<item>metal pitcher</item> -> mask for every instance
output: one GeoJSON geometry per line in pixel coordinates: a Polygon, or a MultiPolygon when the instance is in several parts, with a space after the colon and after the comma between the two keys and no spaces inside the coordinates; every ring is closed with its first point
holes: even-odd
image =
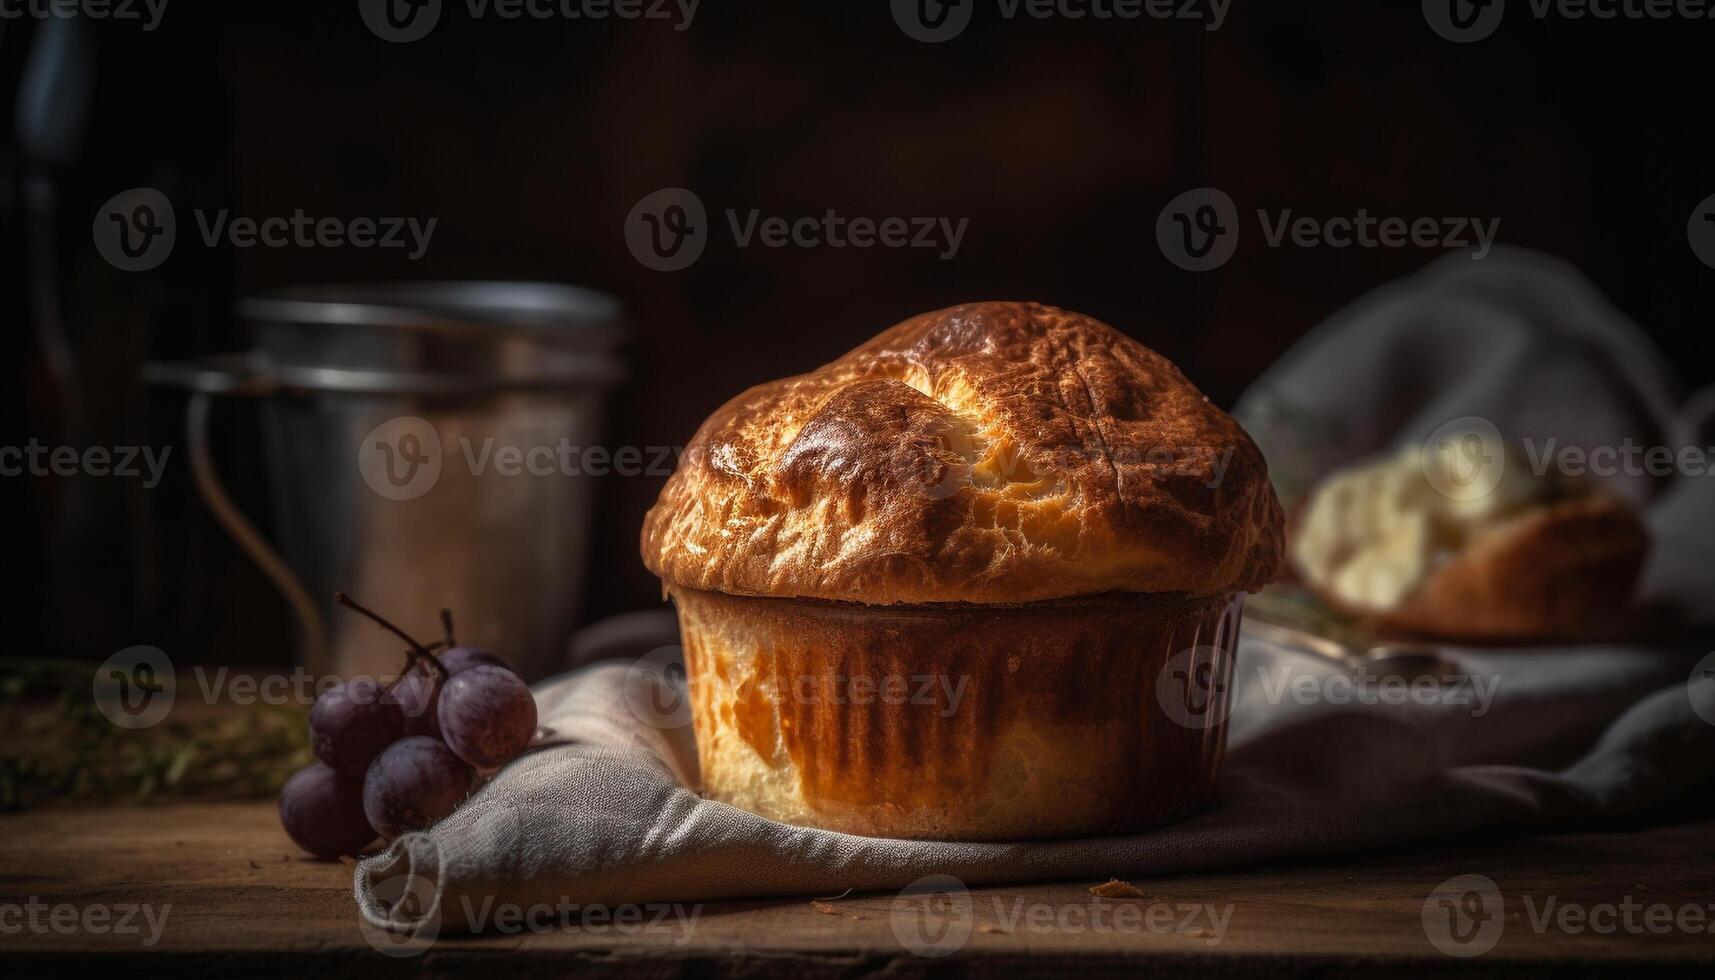
{"type": "Polygon", "coordinates": [[[623,376],[616,350],[624,334],[617,302],[602,294],[563,285],[491,282],[444,282],[302,287],[244,298],[238,311],[255,329],[255,349],[187,364],[150,363],[148,380],[190,389],[186,438],[197,488],[214,515],[289,600],[301,630],[302,662],[314,674],[386,676],[402,662],[402,642],[350,613],[335,613],[331,594],[347,591],[425,642],[440,637],[439,609],[455,611],[459,641],[493,648],[533,679],[560,668],[578,612],[594,483],[576,463],[582,451],[600,442],[605,395],[623,376]],[[263,441],[283,559],[234,504],[218,480],[208,447],[207,422],[215,396],[262,397],[263,441]]]}

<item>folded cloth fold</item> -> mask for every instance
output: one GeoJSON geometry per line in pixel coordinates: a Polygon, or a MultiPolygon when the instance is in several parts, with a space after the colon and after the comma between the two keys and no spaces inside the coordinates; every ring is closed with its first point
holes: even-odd
{"type": "Polygon", "coordinates": [[[1348,852],[1490,827],[1550,826],[1631,816],[1673,803],[1707,807],[1715,781],[1715,679],[1693,673],[1696,652],[1617,647],[1570,651],[1526,650],[1455,654],[1447,682],[1362,686],[1332,662],[1246,639],[1234,677],[1233,741],[1219,799],[1209,810],[1181,824],[1146,834],[1049,842],[975,843],[873,839],[778,824],[720,802],[701,799],[681,781],[695,766],[695,746],[680,713],[656,708],[683,696],[667,673],[618,662],[596,664],[546,684],[537,694],[550,736],[546,744],[511,764],[460,809],[425,834],[409,835],[356,868],[356,896],[365,920],[380,927],[407,928],[432,906],[442,932],[481,931],[499,908],[693,901],[729,897],[898,889],[928,874],[951,875],[968,884],[1037,879],[1139,876],[1235,865],[1267,858],[1348,852]],[[403,877],[430,902],[402,910],[394,904],[403,877]]]}
{"type": "MultiPolygon", "coordinates": [[[[1146,875],[1230,866],[1271,858],[1348,852],[1484,829],[1537,829],[1711,810],[1715,792],[1715,655],[1702,648],[1619,644],[1520,649],[1443,649],[1443,675],[1435,682],[1354,677],[1347,666],[1246,636],[1233,678],[1228,757],[1217,799],[1205,812],[1178,825],[1139,835],[1044,842],[980,843],[872,839],[779,824],[695,794],[696,754],[682,691],[660,657],[596,664],[537,686],[536,695],[547,738],[495,776],[456,812],[425,833],[407,835],[356,867],[355,892],[365,924],[387,930],[484,931],[501,910],[898,889],[928,875],[951,875],[966,883],[1146,875]]],[[[1539,256],[1503,249],[1481,264],[1456,256],[1366,297],[1311,335],[1247,395],[1240,412],[1286,480],[1423,435],[1450,418],[1479,414],[1510,430],[1587,445],[1629,439],[1684,446],[1709,437],[1710,396],[1683,401],[1660,355],[1571,268],[1539,256]],[[1268,426],[1288,413],[1294,421],[1285,434],[1268,426]]],[[[1645,588],[1688,623],[1715,624],[1715,478],[1679,474],[1620,478],[1626,494],[1644,505],[1655,540],[1645,588]]]]}

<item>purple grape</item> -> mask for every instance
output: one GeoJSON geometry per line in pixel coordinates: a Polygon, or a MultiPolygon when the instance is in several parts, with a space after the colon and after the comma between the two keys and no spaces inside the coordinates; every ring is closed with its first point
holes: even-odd
{"type": "Polygon", "coordinates": [[[403,717],[403,734],[439,737],[438,703],[442,682],[432,668],[414,665],[392,687],[391,696],[399,704],[403,717]]]}
{"type": "Polygon", "coordinates": [[[479,665],[460,672],[448,680],[441,693],[438,714],[441,731],[447,745],[463,760],[482,770],[495,770],[521,753],[535,733],[537,721],[536,705],[529,689],[517,675],[503,668],[489,665],[479,665]]]}
{"type": "Polygon", "coordinates": [[[323,763],[315,763],[292,776],[282,787],[279,803],[280,820],[287,834],[300,847],[319,858],[330,859],[345,855],[356,855],[377,837],[364,812],[362,783],[342,776],[323,763]]]}
{"type": "Polygon", "coordinates": [[[371,825],[390,841],[408,831],[423,829],[451,813],[467,795],[472,779],[471,769],[442,742],[426,736],[409,736],[392,744],[374,760],[363,782],[363,808],[371,825]]]}
{"type": "Polygon", "coordinates": [[[454,646],[439,654],[438,658],[449,675],[455,675],[477,666],[493,666],[515,672],[510,664],[502,657],[486,649],[467,646],[454,646]]]}
{"type": "Polygon", "coordinates": [[[316,757],[340,773],[354,779],[362,779],[371,763],[379,753],[403,734],[405,719],[398,701],[373,678],[359,677],[331,688],[317,699],[310,714],[309,729],[312,750],[316,757]]]}

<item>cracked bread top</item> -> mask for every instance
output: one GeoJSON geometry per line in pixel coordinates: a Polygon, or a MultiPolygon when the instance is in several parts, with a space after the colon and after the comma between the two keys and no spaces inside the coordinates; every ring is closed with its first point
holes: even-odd
{"type": "Polygon", "coordinates": [[[1277,576],[1283,560],[1282,515],[1261,453],[1240,426],[1196,389],[1170,361],[1106,325],[1084,315],[1033,303],[987,302],[961,305],[911,318],[816,371],[756,386],[732,399],[703,422],[644,522],[640,544],[645,563],[665,584],[745,595],[819,598],[873,604],[950,602],[1017,603],[1111,592],[1208,594],[1237,589],[1254,591],[1277,576]]]}

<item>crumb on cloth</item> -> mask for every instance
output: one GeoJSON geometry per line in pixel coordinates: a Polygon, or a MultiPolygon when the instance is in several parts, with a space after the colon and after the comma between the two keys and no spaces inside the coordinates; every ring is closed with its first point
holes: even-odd
{"type": "Polygon", "coordinates": [[[1116,878],[1110,878],[1110,880],[1102,884],[1088,887],[1089,892],[1093,895],[1100,898],[1143,898],[1147,897],[1142,891],[1130,883],[1116,878]]]}
{"type": "MultiPolygon", "coordinates": [[[[810,900],[811,907],[822,914],[829,915],[845,915],[847,914],[835,908],[831,903],[842,899],[849,895],[853,889],[849,887],[839,894],[810,900]]],[[[851,918],[859,918],[855,914],[851,918]]]]}

